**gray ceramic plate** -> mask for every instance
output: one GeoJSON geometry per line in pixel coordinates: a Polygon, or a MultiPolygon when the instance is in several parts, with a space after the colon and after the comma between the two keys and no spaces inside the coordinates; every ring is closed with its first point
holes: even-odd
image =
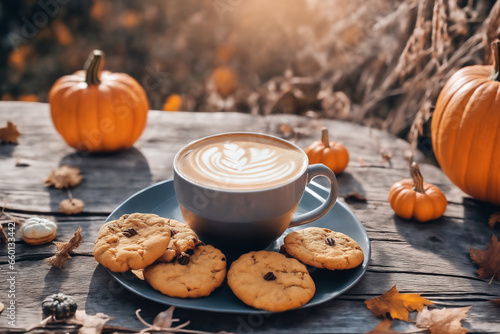
{"type": "MultiPolygon", "coordinates": [[[[316,285],[316,294],[303,308],[323,303],[336,297],[348,290],[358,282],[364,274],[367,268],[371,252],[370,242],[364,227],[348,207],[338,201],[332,210],[322,218],[312,223],[291,229],[295,230],[312,226],[323,227],[347,234],[358,242],[364,253],[364,261],[361,266],[354,269],[343,271],[330,271],[322,269],[311,268],[310,273],[316,285]]],[[[137,278],[131,272],[117,273],[110,271],[111,275],[122,285],[127,289],[143,297],[160,303],[184,308],[218,312],[237,313],[267,313],[248,306],[239,300],[231,291],[226,283],[214,291],[210,296],[196,299],[185,299],[168,297],[154,290],[145,282],[137,278]]],[[[183,220],[176,198],[172,180],[168,180],[149,187],[137,193],[125,201],[108,217],[106,221],[117,219],[123,214],[135,212],[151,213],[181,221],[183,220]]],[[[315,182],[311,182],[306,190],[298,208],[298,212],[306,212],[318,206],[328,194],[328,190],[315,182]]],[[[278,251],[283,239],[280,239],[267,250],[278,251]]]]}

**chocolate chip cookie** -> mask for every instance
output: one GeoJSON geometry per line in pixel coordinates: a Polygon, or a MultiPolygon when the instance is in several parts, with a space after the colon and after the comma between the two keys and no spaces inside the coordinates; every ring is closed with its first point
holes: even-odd
{"type": "Polygon", "coordinates": [[[200,243],[197,235],[188,225],[178,221],[170,219],[169,224],[171,228],[171,236],[169,244],[165,253],[157,261],[164,262],[170,262],[178,256],[183,255],[191,255],[195,247],[200,243]]]}
{"type": "Polygon", "coordinates": [[[122,272],[132,269],[141,269],[151,264],[157,259],[164,254],[170,240],[171,228],[168,223],[169,219],[163,218],[153,214],[132,213],[124,215],[117,220],[106,223],[100,228],[97,239],[94,246],[94,256],[99,263],[113,271],[118,272],[122,272]]]}
{"type": "Polygon", "coordinates": [[[144,269],[144,277],[149,284],[156,290],[164,294],[172,297],[193,298],[208,296],[214,290],[222,284],[226,275],[226,258],[222,252],[210,245],[201,245],[195,248],[192,256],[178,256],[174,262],[166,263],[156,263],[144,269]]]}
{"type": "Polygon", "coordinates": [[[229,269],[227,278],[228,284],[235,295],[246,304],[256,308],[274,312],[283,311],[299,307],[307,303],[315,295],[315,285],[304,264],[295,259],[287,257],[279,253],[266,251],[259,251],[244,254],[234,261],[229,269]]]}
{"type": "Polygon", "coordinates": [[[350,237],[342,233],[333,231],[326,228],[310,227],[304,229],[292,232],[286,235],[284,239],[284,247],[287,253],[297,259],[304,263],[315,267],[333,270],[344,269],[351,269],[360,265],[364,259],[364,255],[362,250],[358,243],[350,237]]]}

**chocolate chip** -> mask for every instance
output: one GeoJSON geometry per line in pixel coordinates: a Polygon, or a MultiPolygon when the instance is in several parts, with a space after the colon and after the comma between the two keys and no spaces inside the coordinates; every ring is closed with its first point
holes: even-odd
{"type": "Polygon", "coordinates": [[[121,233],[125,236],[128,237],[129,237],[129,238],[138,234],[138,232],[133,228],[128,228],[126,229],[121,233]]]}
{"type": "Polygon", "coordinates": [[[171,228],[170,230],[171,234],[171,236],[173,236],[178,233],[177,231],[171,228]]]}
{"type": "Polygon", "coordinates": [[[326,244],[330,246],[334,246],[335,244],[335,240],[332,238],[327,238],[325,241],[326,244]]]}
{"type": "Polygon", "coordinates": [[[222,261],[226,261],[226,258],[222,258],[222,261]]]}
{"type": "Polygon", "coordinates": [[[178,257],[178,260],[177,260],[180,265],[187,265],[190,261],[189,256],[185,255],[182,255],[178,257]]]}
{"type": "Polygon", "coordinates": [[[265,274],[264,277],[265,280],[268,281],[276,280],[276,276],[272,273],[274,272],[269,272],[265,274]]]}

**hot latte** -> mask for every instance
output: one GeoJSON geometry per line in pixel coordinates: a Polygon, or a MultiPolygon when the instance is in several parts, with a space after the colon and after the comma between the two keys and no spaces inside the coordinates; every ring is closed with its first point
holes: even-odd
{"type": "Polygon", "coordinates": [[[307,160],[303,151],[291,144],[281,140],[255,134],[227,134],[203,139],[188,146],[178,153],[174,165],[178,173],[194,183],[212,188],[232,190],[255,190],[271,188],[285,184],[301,175],[307,167],[307,160]]]}

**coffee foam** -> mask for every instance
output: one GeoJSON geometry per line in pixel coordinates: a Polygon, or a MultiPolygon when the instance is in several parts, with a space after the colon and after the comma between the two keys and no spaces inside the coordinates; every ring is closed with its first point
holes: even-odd
{"type": "Polygon", "coordinates": [[[235,190],[253,190],[270,188],[284,184],[294,179],[304,171],[307,161],[303,152],[294,146],[283,141],[255,134],[227,134],[208,138],[192,144],[184,149],[179,153],[175,162],[175,167],[179,173],[192,182],[212,188],[235,190]]]}

